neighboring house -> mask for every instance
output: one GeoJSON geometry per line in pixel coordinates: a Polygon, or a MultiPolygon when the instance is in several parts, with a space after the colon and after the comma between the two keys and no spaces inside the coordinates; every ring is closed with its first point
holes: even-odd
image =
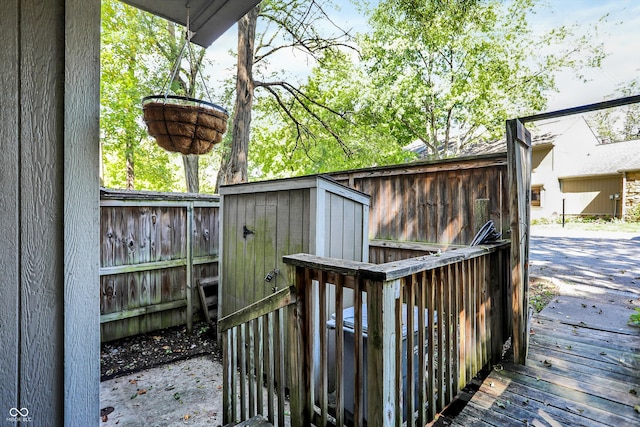
{"type": "Polygon", "coordinates": [[[634,204],[640,203],[640,140],[606,144],[601,144],[582,116],[558,120],[541,123],[531,129],[534,136],[532,151],[531,204],[531,219],[547,218],[563,214],[575,216],[624,217],[627,210],[634,204]]]}
{"type": "MultiPolygon", "coordinates": [[[[583,117],[577,116],[533,124],[528,126],[532,136],[531,219],[550,218],[564,214],[573,216],[626,217],[632,207],[640,205],[640,140],[601,144],[583,117]]],[[[462,157],[506,151],[505,140],[474,146],[463,149],[462,157]]],[[[414,143],[405,148],[423,155],[426,150],[423,144],[414,143]]]]}

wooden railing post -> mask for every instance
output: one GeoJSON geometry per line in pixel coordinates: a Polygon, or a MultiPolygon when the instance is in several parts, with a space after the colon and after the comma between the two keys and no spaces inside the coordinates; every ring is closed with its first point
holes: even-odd
{"type": "Polygon", "coordinates": [[[398,391],[395,386],[396,359],[395,318],[395,300],[400,297],[400,278],[383,282],[366,280],[367,298],[368,333],[367,346],[367,415],[368,425],[372,427],[381,426],[393,426],[396,418],[396,411],[402,412],[402,408],[397,408],[395,404],[395,396],[398,391]]]}
{"type": "Polygon", "coordinates": [[[289,379],[291,426],[296,427],[302,427],[311,425],[311,381],[312,361],[309,356],[308,347],[312,341],[309,325],[310,320],[306,309],[309,303],[309,293],[305,291],[310,289],[305,280],[305,269],[301,267],[288,266],[290,277],[296,278],[289,283],[295,283],[297,298],[296,302],[288,307],[289,327],[289,379]]]}

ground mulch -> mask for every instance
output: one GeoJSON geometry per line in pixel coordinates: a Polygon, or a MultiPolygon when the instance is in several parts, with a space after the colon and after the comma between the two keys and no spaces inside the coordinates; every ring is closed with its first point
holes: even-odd
{"type": "Polygon", "coordinates": [[[214,326],[203,323],[196,323],[193,327],[193,331],[188,333],[185,326],[180,326],[112,341],[101,344],[100,368],[101,372],[101,381],[107,380],[162,365],[203,355],[208,355],[221,362],[221,352],[217,345],[214,326]]]}

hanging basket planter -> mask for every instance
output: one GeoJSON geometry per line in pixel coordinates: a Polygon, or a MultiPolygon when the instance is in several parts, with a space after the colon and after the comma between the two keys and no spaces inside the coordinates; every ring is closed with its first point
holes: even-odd
{"type": "Polygon", "coordinates": [[[229,116],[227,110],[215,104],[197,99],[179,96],[163,95],[152,95],[142,99],[144,121],[147,126],[149,135],[154,137],[158,145],[167,151],[201,155],[210,152],[214,146],[220,142],[227,129],[227,123],[229,116]]]}

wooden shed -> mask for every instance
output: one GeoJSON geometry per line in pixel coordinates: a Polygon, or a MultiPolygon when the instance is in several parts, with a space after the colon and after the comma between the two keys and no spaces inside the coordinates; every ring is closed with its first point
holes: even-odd
{"type": "Polygon", "coordinates": [[[296,253],[305,253],[342,259],[368,262],[368,248],[369,196],[358,191],[344,186],[325,176],[306,176],[304,177],[222,186],[220,190],[222,214],[220,240],[221,253],[220,278],[219,316],[225,316],[269,295],[275,291],[289,285],[282,256],[296,253]]]}

